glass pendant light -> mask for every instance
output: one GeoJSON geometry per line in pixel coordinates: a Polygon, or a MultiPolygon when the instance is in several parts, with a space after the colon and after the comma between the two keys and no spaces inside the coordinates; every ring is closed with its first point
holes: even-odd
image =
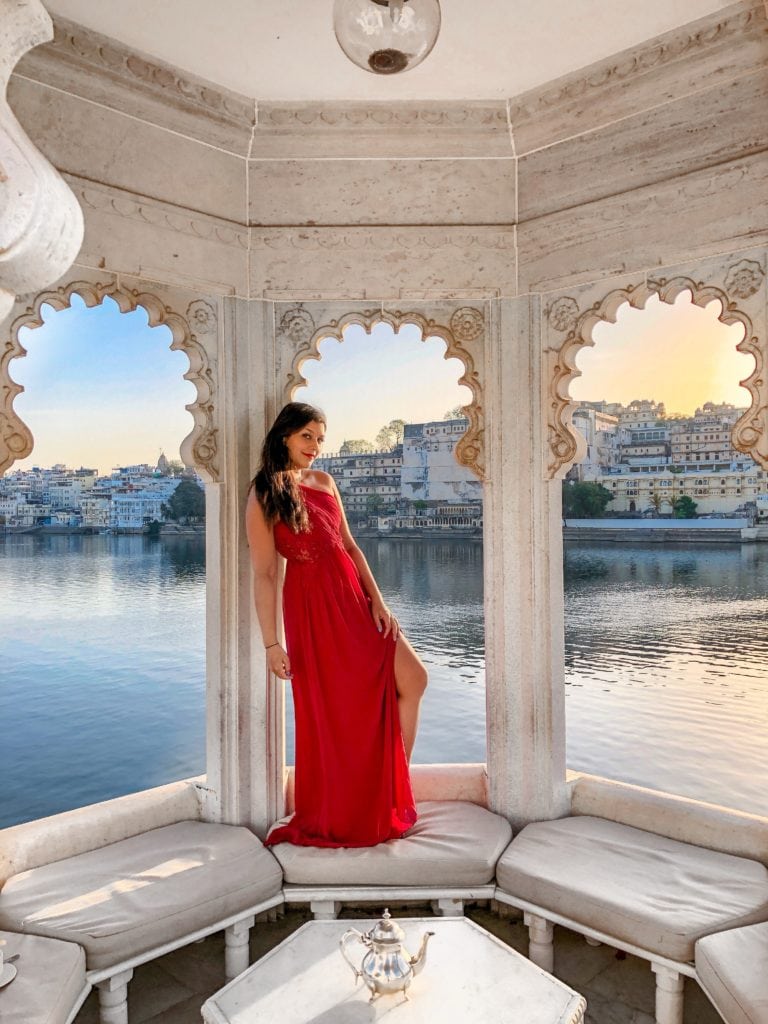
{"type": "Polygon", "coordinates": [[[440,28],[440,0],[334,0],[334,28],[337,39],[344,53],[358,66],[373,73],[387,75],[402,72],[421,63],[433,48],[440,28]]]}

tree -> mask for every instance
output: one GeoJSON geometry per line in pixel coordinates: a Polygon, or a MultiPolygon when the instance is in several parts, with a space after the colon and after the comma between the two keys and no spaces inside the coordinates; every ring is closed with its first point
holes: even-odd
{"type": "Polygon", "coordinates": [[[369,441],[362,439],[353,439],[351,440],[344,440],[341,446],[340,451],[340,455],[363,454],[374,452],[374,446],[369,441]]]}
{"type": "Polygon", "coordinates": [[[179,522],[188,523],[205,519],[205,493],[196,481],[189,479],[182,479],[175,489],[168,502],[162,504],[161,509],[164,518],[179,522]]]}
{"type": "Polygon", "coordinates": [[[658,516],[666,500],[659,492],[654,491],[649,498],[649,504],[654,511],[655,515],[658,516]]]}
{"type": "Polygon", "coordinates": [[[448,410],[444,415],[444,420],[466,419],[466,413],[464,407],[459,404],[452,409],[448,410]]]}
{"type": "Polygon", "coordinates": [[[682,519],[691,519],[696,517],[697,503],[687,495],[680,495],[673,503],[673,509],[675,518],[682,519]]]}
{"type": "Polygon", "coordinates": [[[368,513],[371,514],[375,514],[380,511],[384,503],[381,495],[374,493],[367,496],[366,504],[368,513]]]}
{"type": "Polygon", "coordinates": [[[401,419],[396,419],[391,421],[386,425],[381,428],[376,437],[376,447],[380,450],[391,450],[398,444],[402,443],[404,435],[405,421],[401,419]]]}
{"type": "Polygon", "coordinates": [[[564,481],[562,490],[563,496],[563,516],[575,518],[598,518],[602,516],[609,502],[613,501],[613,496],[609,490],[600,484],[593,482],[574,482],[564,481]]]}

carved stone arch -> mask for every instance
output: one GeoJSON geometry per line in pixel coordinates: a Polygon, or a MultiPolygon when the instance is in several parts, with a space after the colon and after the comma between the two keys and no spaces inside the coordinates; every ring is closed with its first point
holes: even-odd
{"type": "Polygon", "coordinates": [[[9,369],[12,359],[25,355],[26,351],[19,341],[19,332],[22,327],[36,328],[43,325],[42,306],[49,305],[56,310],[69,308],[74,293],[81,297],[88,308],[98,307],[107,296],[114,300],[123,314],[141,306],[147,313],[149,327],[166,325],[172,333],[171,350],[183,351],[189,360],[189,368],[182,376],[196,387],[196,400],[186,406],[194,421],[193,429],[181,444],[181,456],[186,465],[197,470],[206,482],[218,481],[219,477],[217,434],[215,423],[215,382],[206,351],[191,328],[190,320],[201,334],[216,331],[217,316],[215,309],[202,299],[189,304],[186,317],[175,312],[158,297],[148,292],[122,288],[113,283],[98,284],[82,281],[75,281],[67,285],[40,293],[29,307],[12,321],[0,360],[0,475],[16,461],[27,457],[33,450],[32,434],[13,408],[14,399],[25,389],[11,378],[9,369]]]}
{"type": "MultiPolygon", "coordinates": [[[[736,347],[737,351],[753,357],[755,365],[748,377],[739,382],[750,394],[750,406],[734,425],[731,432],[731,442],[734,449],[750,456],[763,469],[768,469],[768,382],[765,378],[765,352],[756,334],[752,320],[725,291],[716,286],[694,281],[690,278],[679,276],[671,279],[659,278],[650,283],[662,301],[672,303],[684,290],[691,292],[693,304],[703,307],[716,299],[722,307],[717,319],[726,325],[741,324],[745,334],[736,347]]],[[[740,286],[738,281],[733,281],[732,292],[738,295],[740,286]]],[[[748,297],[755,292],[741,291],[748,297]]]]}
{"type": "Polygon", "coordinates": [[[559,348],[552,352],[549,379],[549,406],[548,429],[549,448],[548,479],[563,478],[572,465],[584,457],[586,444],[582,434],[573,426],[572,415],[577,405],[569,395],[570,384],[581,374],[574,361],[582,347],[594,345],[593,328],[600,322],[615,323],[618,310],[625,302],[638,309],[644,308],[651,294],[670,304],[684,291],[691,292],[693,304],[704,307],[715,299],[722,305],[718,320],[727,325],[738,323],[743,325],[745,333],[736,350],[753,356],[756,365],[748,378],[740,382],[751,395],[751,406],[732,428],[732,444],[735,449],[749,455],[763,468],[768,468],[768,397],[764,369],[765,359],[750,318],[721,288],[683,276],[649,279],[645,284],[612,291],[582,312],[571,296],[560,297],[551,303],[546,314],[552,328],[567,334],[559,348]]]}
{"type": "Polygon", "coordinates": [[[446,344],[445,359],[456,358],[463,362],[464,372],[457,383],[468,387],[472,395],[470,405],[463,407],[470,425],[456,445],[455,454],[458,462],[472,472],[482,481],[485,477],[483,382],[478,366],[482,358],[483,336],[487,325],[482,310],[467,306],[455,308],[446,325],[415,311],[362,310],[346,313],[317,327],[311,313],[302,305],[286,310],[277,326],[277,337],[294,345],[291,363],[284,380],[282,397],[284,402],[291,401],[296,390],[307,383],[300,370],[306,360],[320,360],[319,343],[330,337],[342,343],[344,329],[353,324],[360,325],[369,335],[376,323],[388,323],[396,334],[404,324],[414,324],[420,329],[423,341],[429,337],[439,337],[446,344]]]}

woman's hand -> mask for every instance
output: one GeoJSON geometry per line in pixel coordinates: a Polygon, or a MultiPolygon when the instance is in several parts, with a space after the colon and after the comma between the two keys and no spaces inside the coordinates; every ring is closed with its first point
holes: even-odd
{"type": "Polygon", "coordinates": [[[281,679],[286,680],[290,679],[292,675],[289,658],[286,652],[281,645],[277,644],[269,648],[266,652],[268,664],[270,671],[281,679]]]}
{"type": "Polygon", "coordinates": [[[391,634],[393,641],[396,641],[400,631],[399,623],[393,614],[381,598],[379,597],[371,600],[371,613],[378,630],[385,637],[391,634]]]}

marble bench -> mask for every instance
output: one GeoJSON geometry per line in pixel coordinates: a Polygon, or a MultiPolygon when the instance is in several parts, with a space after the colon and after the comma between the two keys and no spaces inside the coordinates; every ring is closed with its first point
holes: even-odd
{"type": "Polygon", "coordinates": [[[29,935],[0,931],[0,948],[5,959],[18,956],[13,966],[17,973],[11,982],[0,989],[0,1021],[4,1024],[71,1024],[92,987],[86,978],[86,965],[84,950],[75,943],[29,935]]]}
{"type": "Polygon", "coordinates": [[[760,862],[704,848],[607,819],[578,816],[527,825],[515,838],[498,862],[496,899],[523,910],[530,935],[529,958],[546,970],[553,971],[552,924],[560,924],[586,935],[592,941],[604,942],[649,960],[656,975],[656,1017],[658,1024],[682,1024],[683,975],[695,977],[694,946],[704,936],[768,919],[768,869],[760,862]]]}
{"type": "Polygon", "coordinates": [[[127,987],[135,966],[222,929],[226,936],[226,975],[230,979],[248,967],[248,934],[256,914],[283,903],[282,874],[277,861],[247,828],[183,820],[12,875],[0,890],[0,929],[63,940],[85,949],[88,983],[98,986],[103,1024],[128,1024],[127,987]]]}
{"type": "Polygon", "coordinates": [[[697,941],[695,949],[695,964],[698,981],[726,1024],[768,1024],[768,923],[760,923],[707,936],[697,941]]]}
{"type": "Polygon", "coordinates": [[[465,900],[493,898],[496,863],[512,837],[512,830],[507,820],[474,803],[463,801],[425,801],[418,804],[419,821],[404,838],[381,844],[375,847],[334,849],[303,847],[282,843],[271,848],[283,869],[285,902],[309,903],[315,919],[331,919],[337,916],[342,902],[370,902],[378,905],[388,901],[431,900],[434,912],[443,915],[461,915],[465,900]]]}

